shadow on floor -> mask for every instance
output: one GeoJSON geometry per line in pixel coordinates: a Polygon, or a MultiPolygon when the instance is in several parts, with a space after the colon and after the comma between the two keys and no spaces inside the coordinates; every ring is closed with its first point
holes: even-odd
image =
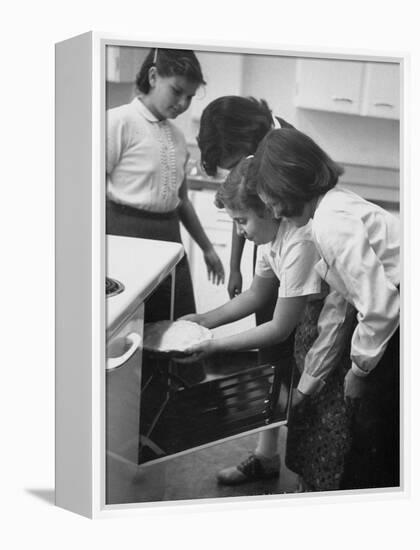
{"type": "Polygon", "coordinates": [[[55,490],[53,489],[25,489],[25,491],[29,494],[34,496],[48,503],[48,504],[55,505],[55,490]]]}

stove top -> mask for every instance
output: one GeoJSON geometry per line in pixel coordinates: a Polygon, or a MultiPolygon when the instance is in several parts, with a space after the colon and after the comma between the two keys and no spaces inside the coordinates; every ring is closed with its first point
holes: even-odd
{"type": "Polygon", "coordinates": [[[106,277],[106,296],[107,298],[119,294],[124,291],[125,287],[124,286],[121,282],[115,279],[109,278],[111,277],[106,277]]]}

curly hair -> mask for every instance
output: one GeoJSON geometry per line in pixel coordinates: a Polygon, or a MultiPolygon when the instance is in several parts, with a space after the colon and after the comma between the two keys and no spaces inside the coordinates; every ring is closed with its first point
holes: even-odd
{"type": "Polygon", "coordinates": [[[256,188],[256,182],[250,173],[250,167],[252,164],[252,158],[245,158],[239,162],[229,174],[224,182],[220,185],[215,197],[215,204],[217,208],[228,208],[232,210],[253,210],[258,216],[262,217],[267,209],[258,195],[256,188]]]}
{"type": "Polygon", "coordinates": [[[271,128],[273,124],[272,114],[265,99],[258,100],[252,97],[230,96],[223,96],[211,102],[204,110],[201,116],[199,134],[197,139],[201,154],[201,163],[207,174],[214,175],[219,167],[225,159],[235,156],[246,156],[254,153],[259,143],[271,128]]]}
{"type": "Polygon", "coordinates": [[[194,83],[201,85],[205,85],[206,83],[203,76],[200,64],[194,52],[190,50],[154,48],[150,50],[139,71],[136,78],[136,86],[139,91],[146,94],[150,92],[149,73],[149,69],[153,66],[155,66],[159,75],[163,77],[182,76],[194,83]]]}
{"type": "Polygon", "coordinates": [[[295,129],[286,128],[270,131],[260,144],[257,150],[251,167],[249,176],[256,182],[256,191],[276,201],[282,208],[280,215],[288,217],[301,215],[305,204],[312,199],[325,193],[336,185],[339,177],[344,173],[343,167],[332,160],[310,137],[295,129]]]}

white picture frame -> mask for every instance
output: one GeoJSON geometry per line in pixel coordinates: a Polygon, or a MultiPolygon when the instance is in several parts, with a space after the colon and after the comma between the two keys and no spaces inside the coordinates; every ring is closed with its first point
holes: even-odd
{"type": "MultiPolygon", "coordinates": [[[[399,132],[401,147],[399,155],[398,192],[393,195],[393,180],[391,175],[388,189],[390,203],[398,196],[403,216],[406,197],[406,155],[402,138],[404,130],[407,54],[384,55],[372,52],[360,53],[273,48],[245,48],[240,45],[216,44],[166,43],[132,39],[103,33],[90,32],[56,44],[56,505],[90,518],[120,515],[143,508],[152,503],[133,503],[122,505],[106,505],[105,500],[105,298],[103,282],[106,273],[105,264],[105,93],[106,47],[177,47],[207,52],[244,53],[272,56],[289,56],[293,58],[331,58],[339,60],[356,60],[395,63],[400,65],[401,127],[399,132]],[[69,475],[77,469],[77,476],[69,475]]],[[[392,491],[379,491],[391,498],[406,493],[405,467],[402,467],[402,484],[400,489],[392,491]]],[[[337,495],[326,495],[332,498],[360,498],[360,494],[337,495]]],[[[364,491],[363,498],[377,498],[378,491],[364,491]]],[[[261,496],[252,498],[279,500],[279,495],[261,496]]],[[[401,441],[401,450],[404,461],[405,441],[401,441]]],[[[390,167],[380,172],[389,176],[390,167]]]]}

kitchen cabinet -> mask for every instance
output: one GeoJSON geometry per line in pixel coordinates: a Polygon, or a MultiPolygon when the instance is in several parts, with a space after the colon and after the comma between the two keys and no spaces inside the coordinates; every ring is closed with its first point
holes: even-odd
{"type": "Polygon", "coordinates": [[[365,91],[362,106],[362,114],[366,116],[394,119],[399,119],[400,115],[400,101],[399,97],[400,91],[400,68],[398,64],[380,63],[367,63],[365,69],[365,91]]]}
{"type": "Polygon", "coordinates": [[[361,95],[361,86],[363,71],[363,63],[359,62],[310,59],[302,59],[297,61],[297,78],[295,102],[296,106],[304,108],[338,112],[350,114],[356,114],[360,113],[361,95]]]}
{"type": "Polygon", "coordinates": [[[399,78],[400,72],[398,63],[383,63],[356,61],[317,59],[299,59],[297,63],[295,105],[301,108],[355,115],[394,119],[399,119],[399,78]]]}
{"type": "MultiPolygon", "coordinates": [[[[217,209],[213,204],[215,192],[204,189],[199,191],[190,191],[189,195],[205,231],[222,261],[225,271],[225,283],[217,286],[207,279],[207,271],[202,252],[186,231],[182,227],[182,237],[189,260],[195,295],[197,311],[202,312],[209,310],[224,304],[229,300],[227,289],[230,259],[232,231],[233,222],[225,211],[217,209]]],[[[248,289],[252,281],[253,245],[246,241],[241,262],[241,271],[243,278],[243,290],[248,289]]],[[[254,316],[252,315],[245,319],[214,329],[215,336],[224,336],[240,332],[255,326],[254,316]]]]}

